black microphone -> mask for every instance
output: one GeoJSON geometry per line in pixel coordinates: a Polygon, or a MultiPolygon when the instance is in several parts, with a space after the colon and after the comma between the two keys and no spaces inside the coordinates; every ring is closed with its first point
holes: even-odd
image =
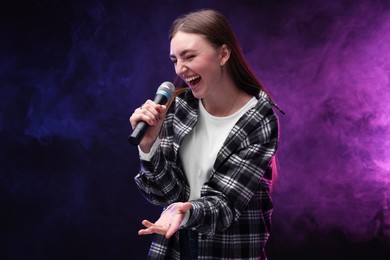
{"type": "MultiPolygon", "coordinates": [[[[175,89],[174,85],[170,82],[166,81],[161,84],[157,90],[156,95],[154,101],[156,104],[165,105],[174,93],[175,89]]],[[[141,141],[149,126],[146,122],[142,121],[139,121],[138,123],[131,134],[128,138],[129,142],[134,145],[138,145],[141,141]]]]}

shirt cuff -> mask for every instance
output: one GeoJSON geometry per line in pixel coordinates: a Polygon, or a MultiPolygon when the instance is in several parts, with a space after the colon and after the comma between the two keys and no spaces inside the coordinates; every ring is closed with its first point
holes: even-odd
{"type": "Polygon", "coordinates": [[[186,213],[184,218],[180,225],[181,228],[183,226],[186,225],[186,223],[187,223],[190,216],[190,211],[189,209],[186,213]]]}
{"type": "Polygon", "coordinates": [[[150,151],[148,152],[150,153],[145,153],[141,150],[139,146],[138,147],[140,159],[146,161],[150,161],[151,159],[154,155],[160,143],[160,139],[158,137],[152,146],[150,151]]]}

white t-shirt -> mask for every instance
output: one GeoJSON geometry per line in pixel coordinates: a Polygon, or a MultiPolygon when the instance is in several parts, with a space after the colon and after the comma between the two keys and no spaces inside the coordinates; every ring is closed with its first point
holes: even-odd
{"type": "Polygon", "coordinates": [[[184,139],[179,150],[179,155],[183,165],[184,171],[190,186],[190,196],[189,200],[194,200],[200,198],[200,194],[202,186],[209,178],[218,153],[232,128],[243,114],[244,114],[257,103],[257,99],[253,97],[238,111],[231,115],[224,117],[217,117],[208,113],[199,99],[199,109],[198,122],[189,134],[184,139]]]}

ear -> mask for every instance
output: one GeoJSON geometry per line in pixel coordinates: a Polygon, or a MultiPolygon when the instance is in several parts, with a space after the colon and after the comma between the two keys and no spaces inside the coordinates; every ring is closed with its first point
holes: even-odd
{"type": "Polygon", "coordinates": [[[231,51],[231,49],[225,44],[223,44],[220,48],[220,56],[221,60],[220,62],[220,66],[224,66],[226,64],[230,57],[231,51]]]}

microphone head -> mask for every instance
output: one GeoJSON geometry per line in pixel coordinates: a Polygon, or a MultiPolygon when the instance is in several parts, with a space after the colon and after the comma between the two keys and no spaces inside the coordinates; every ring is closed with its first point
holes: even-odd
{"type": "Polygon", "coordinates": [[[159,87],[156,93],[156,95],[160,94],[164,95],[167,99],[168,101],[171,98],[174,93],[175,89],[175,85],[174,87],[173,83],[166,81],[167,82],[163,82],[159,87]]]}

